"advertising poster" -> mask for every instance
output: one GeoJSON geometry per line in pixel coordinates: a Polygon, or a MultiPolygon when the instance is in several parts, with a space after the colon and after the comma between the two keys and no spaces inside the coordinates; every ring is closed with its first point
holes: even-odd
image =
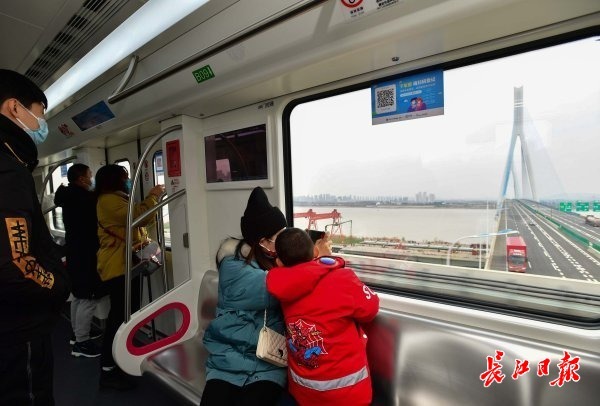
{"type": "Polygon", "coordinates": [[[444,114],[444,101],[443,70],[437,70],[403,77],[376,84],[371,87],[372,115],[372,125],[422,118],[444,114]]]}

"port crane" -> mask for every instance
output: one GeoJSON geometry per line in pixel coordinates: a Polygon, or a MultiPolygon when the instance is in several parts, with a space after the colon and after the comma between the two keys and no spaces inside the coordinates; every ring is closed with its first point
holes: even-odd
{"type": "Polygon", "coordinates": [[[326,213],[316,213],[311,209],[307,210],[309,211],[303,212],[294,213],[294,218],[308,218],[308,230],[317,230],[317,220],[330,219],[332,220],[332,223],[326,226],[325,231],[327,231],[327,226],[331,227],[330,236],[339,235],[337,236],[342,237],[341,225],[347,222],[351,222],[352,221],[341,222],[342,216],[340,212],[335,209],[330,212],[326,213]]]}

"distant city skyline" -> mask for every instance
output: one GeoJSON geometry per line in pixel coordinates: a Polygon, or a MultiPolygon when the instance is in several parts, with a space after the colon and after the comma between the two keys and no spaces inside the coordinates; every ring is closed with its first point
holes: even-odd
{"type": "MultiPolygon", "coordinates": [[[[496,201],[489,199],[435,199],[435,194],[429,194],[429,200],[419,200],[418,196],[411,197],[407,196],[370,196],[346,195],[340,196],[329,194],[319,194],[317,195],[304,195],[294,196],[293,201],[296,204],[301,204],[314,203],[318,204],[327,203],[359,203],[363,202],[368,203],[403,204],[433,204],[456,203],[467,203],[471,202],[479,204],[488,202],[491,207],[496,205],[496,201]]],[[[588,202],[586,203],[600,202],[600,194],[593,197],[578,199],[559,198],[549,199],[542,199],[542,202],[558,204],[561,201],[574,203],[579,202],[588,202]]]]}
{"type": "MultiPolygon", "coordinates": [[[[600,42],[596,37],[478,64],[444,71],[444,115],[380,125],[371,125],[370,88],[298,105],[291,114],[291,137],[293,189],[296,195],[322,194],[368,196],[406,196],[412,199],[421,191],[434,191],[436,200],[462,199],[496,200],[499,196],[513,128],[514,88],[523,86],[525,138],[531,159],[535,186],[540,199],[596,199],[600,192],[594,181],[600,170],[600,161],[596,156],[600,148],[600,59],[600,42]],[[556,92],[560,83],[564,91],[556,92]]],[[[519,154],[515,154],[515,160],[509,183],[507,198],[515,197],[515,191],[528,199],[529,185],[522,185],[522,168],[519,154]]]]}
{"type": "Polygon", "coordinates": [[[294,196],[294,202],[385,202],[403,204],[410,202],[423,203],[435,203],[435,193],[420,192],[413,196],[385,196],[381,195],[375,196],[368,196],[348,195],[338,196],[330,194],[306,195],[298,196],[294,196]]]}

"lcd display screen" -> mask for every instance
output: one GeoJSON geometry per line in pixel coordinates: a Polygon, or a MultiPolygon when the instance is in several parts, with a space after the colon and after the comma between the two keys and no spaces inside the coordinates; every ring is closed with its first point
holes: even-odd
{"type": "Polygon", "coordinates": [[[268,179],[267,153],[266,130],[266,124],[254,126],[205,137],[206,175],[208,183],[230,182],[268,179]]]}
{"type": "Polygon", "coordinates": [[[72,117],[72,119],[82,132],[83,131],[95,127],[108,121],[116,117],[104,101],[101,101],[96,104],[92,106],[78,114],[72,117]]]}

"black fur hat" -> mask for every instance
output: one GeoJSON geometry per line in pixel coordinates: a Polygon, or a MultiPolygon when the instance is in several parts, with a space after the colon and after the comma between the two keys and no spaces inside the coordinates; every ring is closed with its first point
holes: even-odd
{"type": "Polygon", "coordinates": [[[271,205],[264,191],[261,187],[256,187],[252,192],[248,200],[247,206],[245,210],[244,215],[241,219],[241,231],[244,238],[247,242],[252,243],[258,242],[260,239],[270,237],[288,225],[283,214],[278,208],[271,205]]]}

